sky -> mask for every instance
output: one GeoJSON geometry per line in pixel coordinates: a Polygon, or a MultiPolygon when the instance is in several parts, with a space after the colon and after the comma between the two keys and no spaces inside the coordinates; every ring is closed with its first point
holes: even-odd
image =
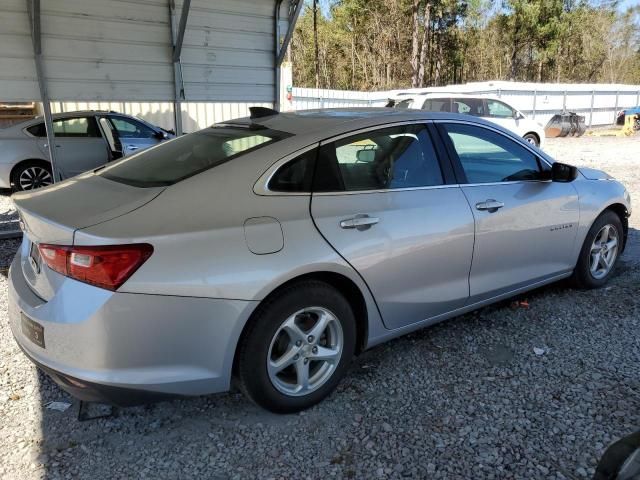
{"type": "Polygon", "coordinates": [[[622,0],[620,4],[619,5],[619,9],[624,10],[625,10],[629,7],[634,6],[640,4],[640,0],[622,0]]]}

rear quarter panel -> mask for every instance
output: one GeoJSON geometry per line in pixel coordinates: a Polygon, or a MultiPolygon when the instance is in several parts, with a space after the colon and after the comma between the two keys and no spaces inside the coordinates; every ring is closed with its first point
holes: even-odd
{"type": "Polygon", "coordinates": [[[122,292],[260,301],[284,283],[299,276],[317,272],[332,272],[340,274],[352,280],[362,292],[367,306],[370,328],[383,328],[376,305],[365,284],[354,270],[332,249],[315,228],[309,213],[309,196],[261,196],[253,193],[253,185],[264,171],[252,165],[251,154],[169,187],[154,200],[141,208],[115,219],[77,231],[74,240],[77,245],[147,242],[154,246],[154,255],[120,288],[122,292]],[[283,248],[273,253],[260,255],[250,252],[243,225],[248,218],[273,217],[280,223],[284,237],[283,248]]]}
{"type": "Polygon", "coordinates": [[[22,160],[29,159],[37,159],[48,160],[43,154],[37,143],[37,139],[25,137],[23,138],[0,138],[0,163],[5,164],[14,164],[22,160]]]}
{"type": "Polygon", "coordinates": [[[0,138],[0,188],[6,188],[10,187],[10,174],[13,167],[22,160],[36,159],[48,161],[40,149],[35,138],[30,138],[25,136],[24,138],[0,138]]]}

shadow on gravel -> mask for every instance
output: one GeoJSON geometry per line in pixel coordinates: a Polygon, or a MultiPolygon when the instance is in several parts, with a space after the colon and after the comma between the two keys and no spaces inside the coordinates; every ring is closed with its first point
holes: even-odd
{"type": "MultiPolygon", "coordinates": [[[[633,431],[638,422],[640,383],[637,371],[621,354],[634,344],[629,334],[637,331],[620,320],[620,305],[638,310],[637,292],[640,231],[633,230],[619,272],[606,289],[588,292],[572,290],[565,283],[554,284],[403,337],[367,351],[355,361],[335,394],[314,408],[297,415],[276,416],[259,409],[238,393],[178,400],[121,410],[116,417],[77,422],[78,403],[55,385],[47,376],[38,371],[42,440],[32,461],[43,466],[43,479],[76,478],[317,478],[329,471],[342,478],[463,478],[472,470],[476,478],[585,478],[591,475],[602,452],[614,440],[633,431]],[[624,301],[608,294],[609,288],[631,293],[624,301]],[[71,405],[65,412],[51,409],[50,401],[71,405]]],[[[9,256],[2,253],[0,268],[7,268],[9,256]]]]}

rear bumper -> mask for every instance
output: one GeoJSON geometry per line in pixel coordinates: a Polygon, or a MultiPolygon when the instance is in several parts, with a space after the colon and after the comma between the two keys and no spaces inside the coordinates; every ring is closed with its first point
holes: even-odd
{"type": "Polygon", "coordinates": [[[27,358],[54,380],[57,385],[77,399],[89,402],[96,402],[109,404],[122,407],[126,407],[145,404],[174,398],[178,396],[174,394],[166,394],[130,388],[115,387],[107,385],[89,382],[75,378],[64,373],[55,370],[35,360],[22,346],[16,339],[17,343],[27,358]]]}
{"type": "Polygon", "coordinates": [[[46,302],[34,294],[23,276],[18,252],[9,272],[9,318],[14,337],[27,356],[67,391],[83,400],[102,401],[119,405],[130,405],[178,395],[200,395],[227,391],[230,387],[233,358],[237,341],[246,321],[255,305],[247,301],[137,294],[110,292],[66,278],[52,298],[46,302]],[[22,330],[22,313],[44,328],[44,349],[33,342],[22,330]]]}

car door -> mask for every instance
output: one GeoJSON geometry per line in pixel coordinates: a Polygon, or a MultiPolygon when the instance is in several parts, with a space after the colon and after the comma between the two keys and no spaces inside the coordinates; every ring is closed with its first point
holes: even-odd
{"type": "Polygon", "coordinates": [[[374,296],[387,328],[397,328],[462,307],[468,298],[468,277],[473,245],[473,217],[463,193],[453,180],[451,170],[444,170],[438,160],[427,128],[423,125],[399,125],[352,134],[321,144],[312,195],[311,212],[316,226],[328,242],[364,279],[374,296]]]}
{"type": "Polygon", "coordinates": [[[123,156],[128,156],[132,154],[158,144],[162,139],[158,133],[142,122],[128,117],[117,115],[110,115],[109,118],[117,132],[118,136],[122,145],[122,150],[123,156]]]}
{"type": "Polygon", "coordinates": [[[437,125],[448,145],[460,183],[475,216],[476,233],[472,266],[470,273],[470,287],[471,301],[477,301],[570,271],[575,267],[573,252],[579,218],[579,206],[577,192],[571,183],[550,182],[549,166],[530,149],[507,135],[488,127],[464,123],[444,122],[437,125]]]}
{"type": "MultiPolygon", "coordinates": [[[[57,167],[63,178],[68,178],[103,165],[109,160],[109,152],[107,144],[101,134],[94,116],[78,116],[61,118],[53,120],[53,125],[55,140],[57,167]]],[[[39,139],[38,146],[48,156],[46,136],[39,139]]]]}

